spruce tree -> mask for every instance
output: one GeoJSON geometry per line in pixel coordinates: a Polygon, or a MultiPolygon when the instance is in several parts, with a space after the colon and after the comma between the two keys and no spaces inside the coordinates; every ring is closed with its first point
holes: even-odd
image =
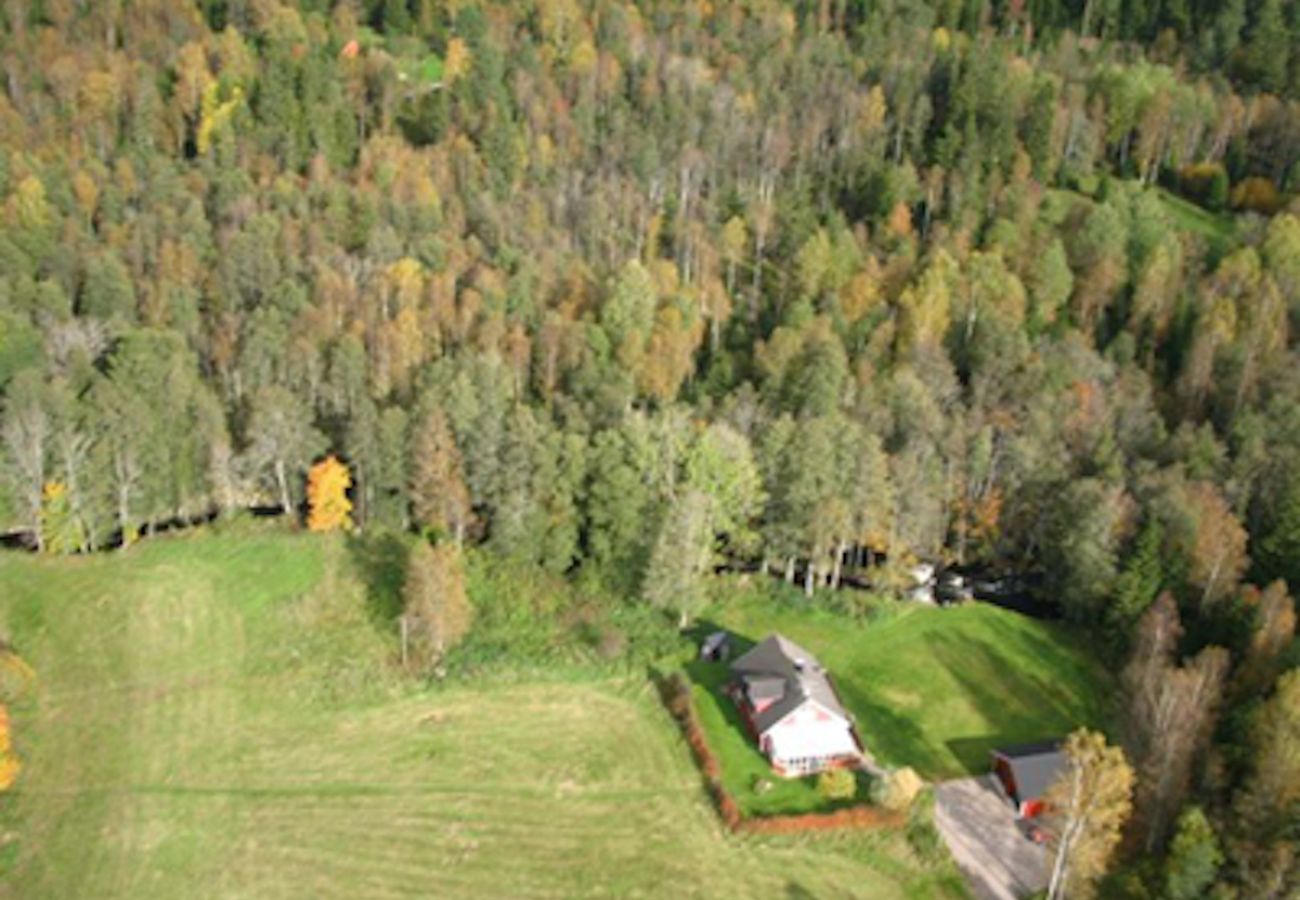
{"type": "Polygon", "coordinates": [[[1158,595],[1165,582],[1165,575],[1161,555],[1163,528],[1153,515],[1144,524],[1116,582],[1113,602],[1106,612],[1106,626],[1114,646],[1120,650],[1128,647],[1135,624],[1158,595]]]}
{"type": "Polygon", "coordinates": [[[1213,881],[1223,860],[1223,855],[1217,836],[1200,807],[1189,807],[1179,818],[1177,831],[1171,845],[1166,864],[1166,889],[1169,900],[1196,900],[1203,897],[1213,881]]]}
{"type": "Polygon", "coordinates": [[[1279,578],[1285,580],[1292,590],[1300,589],[1300,466],[1289,480],[1267,527],[1267,531],[1254,550],[1257,581],[1262,583],[1279,578]]]}

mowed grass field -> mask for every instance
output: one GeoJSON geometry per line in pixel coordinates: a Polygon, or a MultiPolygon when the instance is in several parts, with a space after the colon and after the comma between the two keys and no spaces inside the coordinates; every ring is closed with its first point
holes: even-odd
{"type": "MultiPolygon", "coordinates": [[[[777,631],[814,653],[829,670],[869,752],[886,765],[914,767],[925,779],[936,780],[986,772],[992,747],[1064,735],[1082,725],[1104,727],[1111,680],[1064,625],[1036,620],[980,602],[947,608],[905,605],[872,621],[855,622],[792,598],[783,602],[742,590],[715,609],[708,627],[721,626],[754,643],[777,631]]],[[[801,794],[790,787],[758,797],[748,797],[748,785],[736,785],[739,803],[755,811],[788,803],[796,809],[813,801],[810,787],[801,794]]],[[[728,735],[718,742],[725,757],[744,756],[732,768],[754,772],[763,762],[751,743],[728,735]]],[[[715,704],[719,709],[701,713],[704,721],[716,727],[737,718],[727,707],[731,704],[718,690],[696,690],[701,705],[715,704]]]]}
{"type": "Polygon", "coordinates": [[[643,678],[599,676],[416,687],[392,672],[392,639],[382,632],[342,539],[278,533],[191,534],[146,542],[124,553],[64,561],[0,554],[0,632],[38,673],[35,687],[13,704],[15,741],[25,767],[14,790],[0,797],[0,894],[24,898],[209,897],[802,897],[933,898],[964,896],[952,868],[922,865],[896,833],[745,839],[725,833],[708,804],[683,742],[643,678]]]}

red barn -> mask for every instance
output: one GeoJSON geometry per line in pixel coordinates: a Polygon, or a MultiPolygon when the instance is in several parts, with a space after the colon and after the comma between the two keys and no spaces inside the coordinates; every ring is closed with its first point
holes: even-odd
{"type": "Polygon", "coordinates": [[[1033,818],[1043,812],[1045,804],[1043,798],[1049,788],[1065,770],[1066,760],[1061,750],[1062,740],[1051,740],[996,749],[992,751],[994,771],[1021,818],[1033,818]]]}

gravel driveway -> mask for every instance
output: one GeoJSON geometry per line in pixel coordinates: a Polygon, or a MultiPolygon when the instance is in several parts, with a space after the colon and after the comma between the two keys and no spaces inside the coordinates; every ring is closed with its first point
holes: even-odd
{"type": "Polygon", "coordinates": [[[955,780],[936,784],[935,823],[978,900],[1017,900],[1044,888],[1048,882],[1049,858],[1046,849],[1031,842],[1019,830],[1010,801],[1004,795],[992,774],[981,777],[955,780]]]}

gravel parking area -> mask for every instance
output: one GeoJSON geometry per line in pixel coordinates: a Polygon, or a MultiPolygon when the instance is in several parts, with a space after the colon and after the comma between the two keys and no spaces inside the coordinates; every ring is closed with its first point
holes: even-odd
{"type": "Polygon", "coordinates": [[[945,782],[936,785],[935,821],[959,868],[965,876],[974,895],[981,900],[1018,900],[1046,887],[1049,871],[1049,855],[1044,847],[1034,844],[1020,830],[1010,802],[991,775],[945,782]]]}

